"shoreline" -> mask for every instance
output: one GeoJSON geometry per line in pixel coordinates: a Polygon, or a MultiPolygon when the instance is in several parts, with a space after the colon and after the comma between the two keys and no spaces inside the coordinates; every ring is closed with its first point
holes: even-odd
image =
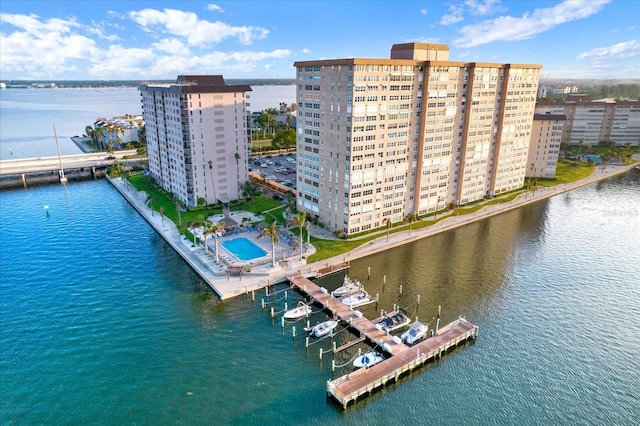
{"type": "MultiPolygon", "coordinates": [[[[108,181],[197,273],[214,292],[223,300],[243,295],[286,280],[288,275],[298,273],[309,276],[315,275],[321,269],[355,260],[450,230],[573,190],[592,183],[628,172],[637,166],[637,162],[627,166],[611,166],[603,171],[597,167],[592,175],[581,180],[548,188],[543,187],[532,192],[523,194],[508,202],[488,205],[473,213],[460,216],[451,215],[432,225],[422,228],[402,231],[387,235],[383,232],[381,236],[339,255],[309,264],[289,259],[287,269],[279,266],[267,268],[259,273],[253,272],[240,276],[214,273],[211,267],[205,266],[202,260],[184,244],[175,224],[169,218],[163,221],[159,214],[150,214],[151,210],[145,204],[146,194],[127,187],[119,178],[113,179],[107,176],[108,181]]],[[[329,235],[316,235],[321,238],[329,235]]]]}

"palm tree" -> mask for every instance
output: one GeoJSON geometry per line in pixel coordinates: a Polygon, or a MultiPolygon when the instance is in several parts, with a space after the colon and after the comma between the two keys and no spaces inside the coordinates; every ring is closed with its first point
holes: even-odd
{"type": "Polygon", "coordinates": [[[163,227],[164,225],[164,207],[161,206],[159,210],[161,216],[162,222],[163,227]]]}
{"type": "Polygon", "coordinates": [[[310,229],[311,223],[308,221],[306,221],[306,225],[305,226],[307,234],[307,244],[309,247],[310,241],[310,229]]]}
{"type": "Polygon", "coordinates": [[[217,198],[216,194],[214,181],[213,176],[213,165],[212,160],[209,160],[208,163],[210,172],[210,176],[211,180],[213,193],[214,197],[213,204],[216,204],[217,202],[217,198]]]}
{"type": "Polygon", "coordinates": [[[216,263],[218,260],[218,238],[219,234],[223,236],[226,231],[225,230],[225,222],[223,221],[219,221],[216,226],[213,234],[214,236],[215,247],[216,255],[216,263]]]}
{"type": "Polygon", "coordinates": [[[237,164],[237,176],[238,196],[239,200],[241,197],[241,191],[239,177],[240,176],[239,169],[239,161],[241,157],[239,153],[237,152],[233,154],[237,164]]]}
{"type": "Polygon", "coordinates": [[[602,170],[604,173],[606,164],[613,158],[613,152],[610,150],[601,154],[602,166],[602,170]]]}
{"type": "Polygon", "coordinates": [[[175,201],[174,199],[174,205],[176,209],[179,221],[179,224],[177,225],[181,226],[181,209],[183,205],[183,202],[180,200],[176,199],[175,201]]]}
{"type": "Polygon", "coordinates": [[[153,195],[148,195],[145,201],[145,205],[146,204],[150,207],[152,214],[153,217],[154,215],[153,203],[154,203],[156,199],[157,198],[153,195]]]}
{"type": "Polygon", "coordinates": [[[308,212],[304,212],[302,213],[299,212],[295,214],[294,219],[297,224],[298,225],[300,234],[299,233],[300,249],[300,260],[302,260],[303,248],[302,233],[303,227],[305,224],[307,213],[308,212]]]}
{"type": "Polygon", "coordinates": [[[386,240],[388,243],[389,239],[389,235],[390,229],[392,225],[392,222],[390,217],[385,217],[382,222],[386,227],[387,233],[387,238],[386,240]]]}
{"type": "Polygon", "coordinates": [[[531,188],[531,184],[532,176],[534,172],[535,168],[535,163],[531,163],[530,168],[530,173],[528,187],[529,191],[531,188]]]}
{"type": "Polygon", "coordinates": [[[279,244],[280,237],[279,232],[277,228],[278,223],[277,220],[274,220],[271,225],[264,228],[258,238],[268,235],[271,239],[272,247],[272,266],[274,267],[276,266],[275,253],[275,247],[278,242],[279,244]]]}
{"type": "Polygon", "coordinates": [[[417,221],[417,214],[415,213],[410,213],[412,214],[408,214],[405,219],[408,223],[409,221],[409,236],[411,235],[411,231],[412,225],[413,222],[417,221]]]}

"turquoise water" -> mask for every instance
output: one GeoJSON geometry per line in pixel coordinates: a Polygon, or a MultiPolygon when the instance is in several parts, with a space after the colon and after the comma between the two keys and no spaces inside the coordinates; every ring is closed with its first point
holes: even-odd
{"type": "Polygon", "coordinates": [[[267,255],[267,252],[246,238],[237,238],[230,240],[224,240],[220,243],[237,258],[243,261],[247,261],[262,257],[267,255]]]}
{"type": "MultiPolygon", "coordinates": [[[[76,183],[0,193],[1,278],[0,283],[0,374],[3,423],[28,424],[93,423],[278,424],[382,424],[398,421],[423,424],[632,424],[640,415],[638,402],[640,293],[640,210],[637,205],[640,182],[637,171],[625,175],[354,263],[350,275],[362,280],[370,294],[380,293],[381,304],[363,307],[364,314],[373,317],[381,307],[389,310],[394,303],[409,307],[409,313],[427,322],[442,304],[444,324],[462,314],[480,326],[480,339],[342,412],[325,399],[325,382],[332,377],[329,354],[319,361],[317,345],[306,351],[302,338],[292,339],[290,324],[284,330],[259,307],[263,295],[220,302],[174,252],[105,181],[76,183]],[[44,205],[49,205],[50,217],[45,216],[44,205]],[[412,304],[420,293],[421,305],[412,304]]],[[[321,283],[329,288],[338,287],[342,277],[335,276],[321,283]]],[[[353,352],[336,355],[338,365],[349,360],[353,352]]],[[[318,312],[311,317],[312,324],[325,318],[318,312]]],[[[293,306],[297,297],[290,295],[288,305],[293,306]]],[[[343,332],[337,338],[340,343],[348,338],[343,332]]],[[[276,308],[283,309],[282,294],[276,308]]]]}

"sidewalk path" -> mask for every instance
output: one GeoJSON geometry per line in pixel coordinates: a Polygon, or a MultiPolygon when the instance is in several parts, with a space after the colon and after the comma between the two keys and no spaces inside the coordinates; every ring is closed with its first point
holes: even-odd
{"type": "MultiPolygon", "coordinates": [[[[147,197],[145,192],[139,192],[129,183],[119,178],[107,178],[141,215],[183,258],[201,277],[222,300],[248,293],[272,284],[286,281],[286,276],[297,272],[312,275],[322,268],[357,259],[436,234],[560,194],[565,192],[627,171],[635,167],[635,165],[621,166],[610,165],[603,171],[601,167],[597,167],[592,175],[579,181],[547,188],[543,187],[531,193],[523,194],[508,202],[489,205],[474,213],[460,216],[451,214],[437,223],[423,228],[397,232],[390,234],[387,241],[386,231],[380,231],[381,236],[343,254],[311,264],[306,265],[305,260],[299,261],[297,257],[287,259],[286,267],[266,265],[240,277],[234,275],[230,276],[218,265],[208,261],[205,253],[190,249],[191,245],[185,243],[176,226],[171,220],[161,217],[158,212],[153,212],[145,203],[147,197]]],[[[312,226],[311,233],[315,238],[335,239],[334,235],[326,229],[312,226]]],[[[306,256],[315,253],[315,248],[311,247],[306,256]]]]}

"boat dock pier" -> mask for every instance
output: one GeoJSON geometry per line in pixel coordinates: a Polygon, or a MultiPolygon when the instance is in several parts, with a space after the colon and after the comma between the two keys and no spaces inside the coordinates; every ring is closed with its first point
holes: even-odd
{"type": "Polygon", "coordinates": [[[476,339],[479,328],[462,317],[436,331],[434,335],[410,347],[406,345],[399,339],[375,327],[373,322],[363,317],[361,313],[349,307],[333,296],[325,289],[319,286],[300,274],[288,276],[292,288],[308,296],[313,303],[319,304],[341,320],[347,322],[349,326],[360,333],[360,339],[365,338],[373,344],[377,345],[389,355],[387,359],[377,364],[367,368],[362,368],[333,380],[327,380],[327,394],[333,397],[345,409],[348,403],[381,387],[389,382],[396,381],[403,374],[441,356],[448,350],[470,339],[476,339]]]}
{"type": "Polygon", "coordinates": [[[318,275],[317,273],[318,278],[322,278],[322,277],[338,273],[345,270],[350,268],[350,264],[347,262],[337,264],[333,265],[327,265],[327,267],[318,269],[318,275]]]}

